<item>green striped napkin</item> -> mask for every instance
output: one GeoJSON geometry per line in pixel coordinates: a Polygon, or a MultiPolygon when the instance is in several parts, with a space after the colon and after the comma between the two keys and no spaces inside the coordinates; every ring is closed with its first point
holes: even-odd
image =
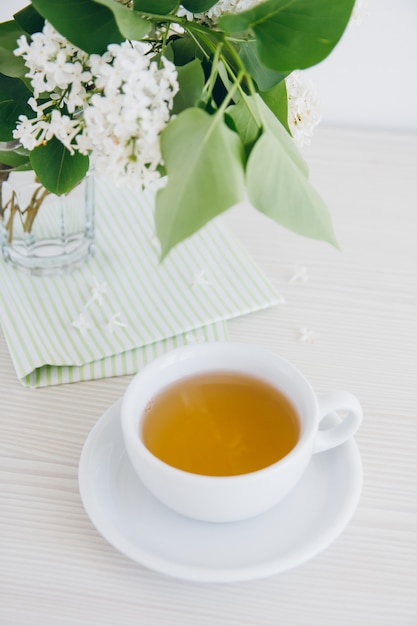
{"type": "Polygon", "coordinates": [[[228,339],[225,320],[280,303],[280,296],[219,219],[213,221],[198,233],[178,246],[160,264],[158,244],[154,231],[153,210],[153,193],[149,191],[134,195],[129,191],[100,183],[96,189],[97,249],[95,257],[79,270],[65,276],[41,277],[29,276],[0,263],[0,320],[18,378],[26,386],[37,387],[134,373],[152,358],[176,346],[191,342],[228,339]]]}

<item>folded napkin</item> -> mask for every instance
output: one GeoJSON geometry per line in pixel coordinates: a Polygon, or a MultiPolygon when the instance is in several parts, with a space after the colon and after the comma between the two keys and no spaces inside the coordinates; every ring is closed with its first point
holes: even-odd
{"type": "Polygon", "coordinates": [[[264,275],[230,234],[220,219],[213,220],[199,232],[178,246],[160,264],[158,242],[155,235],[153,214],[154,196],[150,190],[139,195],[101,183],[96,188],[96,256],[81,269],[64,276],[40,277],[26,275],[0,262],[0,321],[17,375],[24,386],[37,387],[134,373],[152,358],[178,345],[199,341],[228,339],[225,320],[280,303],[281,298],[264,275]]]}

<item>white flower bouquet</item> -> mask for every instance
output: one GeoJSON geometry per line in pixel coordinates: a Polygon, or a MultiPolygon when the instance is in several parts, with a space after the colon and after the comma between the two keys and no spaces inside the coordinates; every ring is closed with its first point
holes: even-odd
{"type": "Polygon", "coordinates": [[[254,207],[289,229],[307,236],[336,243],[328,210],[308,181],[307,167],[296,147],[308,137],[319,119],[308,89],[301,81],[298,70],[317,64],[329,54],[342,36],[351,14],[355,0],[183,0],[181,4],[174,0],[34,0],[13,19],[0,25],[0,142],[16,141],[16,150],[0,151],[0,180],[16,169],[33,169],[45,189],[58,195],[69,192],[85,175],[93,158],[96,174],[139,191],[160,177],[165,177],[156,195],[155,220],[163,256],[180,241],[193,234],[209,220],[242,200],[249,200],[254,207]]]}

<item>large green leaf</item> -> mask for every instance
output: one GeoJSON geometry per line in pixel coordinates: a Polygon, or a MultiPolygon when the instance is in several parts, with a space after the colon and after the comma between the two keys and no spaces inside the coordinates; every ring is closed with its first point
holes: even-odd
{"type": "Polygon", "coordinates": [[[44,23],[44,19],[36,10],[32,4],[29,5],[14,14],[14,18],[21,28],[27,33],[31,34],[42,31],[44,23]]]}
{"type": "Polygon", "coordinates": [[[148,32],[151,26],[150,22],[142,18],[137,12],[132,10],[113,0],[93,0],[97,3],[107,7],[113,12],[120,33],[127,39],[140,41],[148,32]]]}
{"type": "Polygon", "coordinates": [[[201,97],[202,90],[204,86],[205,79],[200,60],[196,59],[185,65],[177,67],[179,90],[174,99],[173,109],[172,111],[175,115],[186,109],[195,106],[198,101],[201,97]]]}
{"type": "Polygon", "coordinates": [[[349,20],[355,0],[268,0],[251,9],[237,14],[223,16],[219,21],[219,27],[228,32],[239,32],[251,29],[255,36],[260,60],[269,68],[279,71],[289,72],[295,69],[303,69],[319,63],[332,51],[342,35],[349,20]]]}
{"type": "Polygon", "coordinates": [[[11,77],[18,77],[23,78],[28,71],[23,59],[14,55],[13,51],[17,48],[17,40],[24,32],[15,21],[9,21],[0,24],[0,72],[11,77]]]}
{"type": "Polygon", "coordinates": [[[194,13],[201,13],[207,10],[216,4],[217,0],[183,0],[181,4],[188,10],[194,13]]]}
{"type": "Polygon", "coordinates": [[[258,96],[254,95],[264,123],[264,131],[251,152],[247,166],[247,187],[249,198],[254,207],[288,229],[308,237],[326,241],[338,247],[327,207],[317,192],[309,183],[307,177],[307,168],[303,159],[294,152],[293,141],[273,114],[258,96]]]}
{"type": "Polygon", "coordinates": [[[288,72],[278,72],[267,67],[263,64],[259,58],[256,40],[252,39],[244,42],[240,45],[240,57],[256,83],[260,91],[265,91],[270,89],[282,81],[288,74],[288,72]]]}
{"type": "Polygon", "coordinates": [[[204,55],[201,49],[196,43],[195,39],[187,35],[183,35],[182,37],[172,40],[167,47],[172,48],[174,55],[174,61],[176,66],[185,65],[196,58],[204,59],[204,55]]]}
{"type": "Polygon", "coordinates": [[[5,74],[6,76],[23,79],[28,70],[24,63],[23,59],[21,57],[17,57],[11,52],[5,48],[0,46],[0,73],[5,74]]]}
{"type": "Polygon", "coordinates": [[[0,141],[11,141],[13,138],[13,130],[15,129],[19,115],[25,115],[29,117],[33,117],[33,111],[27,103],[28,99],[32,96],[32,92],[27,88],[21,80],[17,78],[13,78],[0,74],[0,141]]]}
{"type": "Polygon", "coordinates": [[[34,170],[44,187],[56,195],[61,195],[70,191],[79,182],[83,179],[87,172],[89,167],[89,158],[77,152],[72,155],[66,147],[58,140],[54,136],[46,145],[42,145],[34,149],[30,154],[30,162],[34,170]]]}
{"type": "Polygon", "coordinates": [[[148,13],[161,14],[166,14],[172,12],[179,4],[178,0],[134,0],[134,9],[139,12],[143,11],[148,13]]]}
{"type": "Polygon", "coordinates": [[[288,99],[285,79],[267,91],[261,91],[260,94],[263,100],[288,132],[290,132],[288,122],[288,99]]]}
{"type": "Polygon", "coordinates": [[[189,108],[176,117],[163,132],[161,138],[161,148],[168,175],[168,184],[157,193],[155,217],[157,233],[161,244],[162,256],[166,255],[172,247],[198,230],[211,219],[243,199],[244,193],[243,150],[238,135],[229,129],[219,115],[210,115],[198,108],[189,108]]]}
{"type": "Polygon", "coordinates": [[[260,132],[260,124],[259,117],[257,120],[247,106],[243,98],[236,104],[228,107],[227,112],[231,118],[245,148],[245,153],[248,155],[259,136],[260,132]]]}
{"type": "Polygon", "coordinates": [[[25,151],[20,152],[19,149],[13,150],[4,150],[0,148],[0,164],[6,165],[14,169],[19,169],[23,168],[28,164],[29,160],[29,154],[25,151]]]}
{"type": "Polygon", "coordinates": [[[267,132],[276,136],[278,141],[282,144],[282,148],[286,153],[296,169],[306,178],[308,177],[308,168],[306,163],[296,146],[293,139],[289,135],[273,113],[259,95],[255,95],[248,98],[251,108],[256,111],[257,118],[263,127],[263,133],[267,132]]]}
{"type": "Polygon", "coordinates": [[[91,0],[32,0],[35,9],[46,19],[64,36],[75,45],[89,53],[103,54],[110,43],[121,43],[125,38],[118,29],[114,15],[110,9],[91,0]]]}
{"type": "Polygon", "coordinates": [[[17,40],[22,34],[26,34],[18,24],[13,20],[11,20],[6,22],[0,23],[0,46],[12,52],[13,50],[17,48],[17,40]]]}

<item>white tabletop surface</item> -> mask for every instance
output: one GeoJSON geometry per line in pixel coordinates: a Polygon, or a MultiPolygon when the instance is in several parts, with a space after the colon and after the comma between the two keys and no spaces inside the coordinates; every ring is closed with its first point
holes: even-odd
{"type": "Polygon", "coordinates": [[[120,554],[101,537],[87,517],[80,499],[77,476],[79,458],[85,439],[103,412],[122,395],[130,379],[124,377],[36,390],[24,389],[17,380],[2,335],[0,347],[0,626],[278,626],[416,626],[417,620],[417,151],[417,136],[319,129],[306,153],[312,180],[329,205],[342,251],[290,234],[249,209],[231,211],[226,221],[286,300],[284,305],[230,322],[231,339],[263,345],[291,360],[304,372],[318,392],[336,388],[348,389],[359,397],[366,417],[356,439],[363,462],[364,483],[361,501],[349,525],[335,541],[312,560],[285,573],[249,582],[221,584],[186,582],[153,572],[120,554]],[[291,280],[300,267],[306,280],[291,280]]]}

